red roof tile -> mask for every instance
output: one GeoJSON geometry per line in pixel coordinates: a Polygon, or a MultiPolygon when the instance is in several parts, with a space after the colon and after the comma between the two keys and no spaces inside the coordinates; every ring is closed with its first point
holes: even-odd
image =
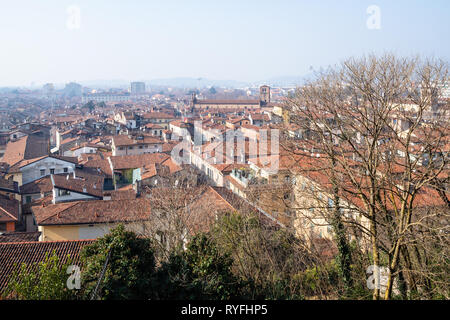
{"type": "Polygon", "coordinates": [[[26,263],[28,271],[32,271],[34,266],[33,264],[44,261],[46,254],[50,255],[54,252],[59,258],[60,266],[64,265],[67,261],[67,256],[70,255],[71,262],[75,265],[80,265],[80,251],[87,245],[91,244],[96,240],[73,240],[69,241],[34,242],[20,242],[0,243],[0,293],[5,289],[12,274],[16,271],[20,270],[22,263],[26,263]]]}

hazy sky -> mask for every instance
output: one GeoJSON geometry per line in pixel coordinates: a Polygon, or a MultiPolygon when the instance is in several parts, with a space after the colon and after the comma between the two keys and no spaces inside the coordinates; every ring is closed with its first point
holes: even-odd
{"type": "Polygon", "coordinates": [[[48,82],[60,83],[64,82],[107,79],[144,80],[175,77],[204,77],[212,79],[229,79],[246,81],[259,80],[280,76],[308,74],[310,66],[317,68],[335,63],[346,57],[371,52],[391,51],[403,55],[420,53],[450,59],[450,0],[398,0],[394,1],[360,0],[308,0],[254,0],[211,0],[207,1],[185,0],[140,0],[91,0],[87,1],[43,0],[0,0],[0,86],[40,84],[48,82]],[[368,29],[367,20],[374,26],[374,16],[366,12],[369,5],[377,5],[380,10],[380,29],[368,29]],[[72,5],[80,9],[79,24],[73,10],[67,10],[72,5]]]}

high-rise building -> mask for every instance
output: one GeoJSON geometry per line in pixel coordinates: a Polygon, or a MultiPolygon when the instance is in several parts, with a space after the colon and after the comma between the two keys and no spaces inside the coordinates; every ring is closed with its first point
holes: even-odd
{"type": "Polygon", "coordinates": [[[82,86],[79,84],[72,82],[65,85],[64,92],[65,95],[73,97],[74,96],[81,96],[82,94],[82,86]]]}
{"type": "Polygon", "coordinates": [[[145,83],[143,82],[131,82],[131,95],[137,95],[144,94],[145,92],[145,83]]]}
{"type": "Polygon", "coordinates": [[[54,94],[54,87],[53,83],[48,83],[44,85],[42,89],[44,94],[44,95],[48,96],[54,94]]]}

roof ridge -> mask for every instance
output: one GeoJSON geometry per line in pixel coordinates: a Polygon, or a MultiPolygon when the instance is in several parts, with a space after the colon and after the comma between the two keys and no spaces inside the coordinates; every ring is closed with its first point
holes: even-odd
{"type": "Polygon", "coordinates": [[[0,209],[5,212],[5,213],[11,217],[15,220],[18,220],[18,218],[13,216],[13,215],[6,210],[2,207],[0,205],[0,209]]]}
{"type": "Polygon", "coordinates": [[[59,215],[68,209],[73,207],[79,203],[84,201],[76,201],[74,202],[68,202],[62,203],[65,204],[73,204],[68,206],[62,210],[55,213],[47,217],[40,222],[41,223],[55,216],[58,216],[59,219],[59,215]]]}
{"type": "Polygon", "coordinates": [[[71,242],[69,243],[78,242],[95,241],[98,239],[77,239],[75,240],[61,240],[43,241],[33,241],[15,242],[0,242],[0,245],[23,244],[39,244],[54,243],[58,243],[71,242]]]}
{"type": "Polygon", "coordinates": [[[234,210],[238,210],[235,208],[223,197],[211,186],[207,186],[212,190],[213,190],[213,192],[217,194],[220,198],[228,204],[228,206],[229,206],[234,210]]]}

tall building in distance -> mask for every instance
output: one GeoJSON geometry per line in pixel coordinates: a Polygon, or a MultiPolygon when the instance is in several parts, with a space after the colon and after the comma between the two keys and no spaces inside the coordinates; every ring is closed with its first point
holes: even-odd
{"type": "Polygon", "coordinates": [[[260,103],[261,105],[265,105],[270,103],[270,87],[266,85],[262,85],[260,88],[260,103]]]}
{"type": "Polygon", "coordinates": [[[145,83],[143,82],[131,82],[131,95],[141,95],[145,93],[145,83]]]}
{"type": "Polygon", "coordinates": [[[64,95],[71,97],[75,97],[82,96],[82,87],[81,85],[77,83],[72,82],[67,84],[66,83],[64,90],[64,95]]]}
{"type": "Polygon", "coordinates": [[[49,96],[54,94],[55,89],[53,83],[48,83],[44,85],[42,89],[45,96],[49,96]]]}

